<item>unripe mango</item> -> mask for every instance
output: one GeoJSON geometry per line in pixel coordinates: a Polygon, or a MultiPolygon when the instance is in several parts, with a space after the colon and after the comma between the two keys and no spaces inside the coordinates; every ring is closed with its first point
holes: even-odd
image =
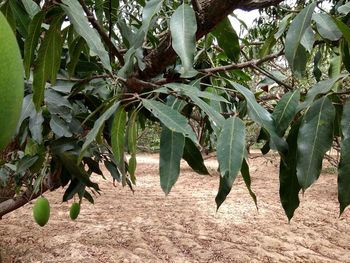
{"type": "Polygon", "coordinates": [[[48,221],[50,216],[50,208],[49,201],[44,197],[39,197],[36,201],[33,208],[33,213],[34,219],[38,225],[42,227],[47,224],[48,221]]]}
{"type": "Polygon", "coordinates": [[[75,220],[78,216],[80,212],[80,204],[75,202],[75,203],[72,204],[70,210],[70,218],[73,220],[75,220]]]}
{"type": "Polygon", "coordinates": [[[4,15],[0,11],[0,150],[4,148],[10,141],[15,132],[20,115],[24,91],[24,87],[23,66],[20,51],[14,34],[4,15]]]}

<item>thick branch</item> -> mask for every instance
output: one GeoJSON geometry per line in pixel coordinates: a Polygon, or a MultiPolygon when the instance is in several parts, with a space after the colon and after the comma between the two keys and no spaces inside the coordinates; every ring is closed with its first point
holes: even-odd
{"type": "MultiPolygon", "coordinates": [[[[236,9],[251,10],[276,5],[284,0],[210,0],[198,0],[196,1],[200,6],[200,10],[196,10],[198,29],[196,35],[197,40],[212,31],[216,25],[217,25],[226,17],[236,9]]],[[[174,63],[177,56],[171,46],[171,39],[170,32],[168,32],[165,38],[161,42],[158,47],[148,54],[144,59],[147,68],[142,72],[139,72],[140,77],[145,80],[152,78],[163,72],[166,67],[174,63]]]]}
{"type": "Polygon", "coordinates": [[[97,31],[106,45],[107,45],[110,52],[111,53],[118,58],[119,62],[123,65],[124,65],[124,59],[122,55],[119,51],[115,46],[103,28],[95,18],[94,14],[92,13],[86,5],[84,1],[85,0],[79,0],[79,2],[83,8],[86,14],[89,21],[92,25],[97,31]]]}

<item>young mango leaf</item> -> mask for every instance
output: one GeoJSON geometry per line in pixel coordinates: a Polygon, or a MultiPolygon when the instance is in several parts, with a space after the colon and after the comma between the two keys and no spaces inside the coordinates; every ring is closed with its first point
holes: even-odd
{"type": "Polygon", "coordinates": [[[32,63],[34,55],[34,52],[38,44],[39,39],[41,31],[41,26],[43,22],[43,20],[45,16],[45,12],[41,11],[42,12],[37,13],[32,20],[29,25],[28,32],[28,36],[25,40],[24,45],[24,60],[23,62],[25,71],[26,79],[29,79],[30,75],[30,67],[32,63]]]}
{"type": "Polygon", "coordinates": [[[344,78],[345,75],[338,75],[336,77],[321,81],[315,84],[308,92],[306,96],[304,101],[299,105],[298,110],[299,111],[304,109],[310,106],[313,102],[316,97],[321,94],[325,94],[330,91],[336,82],[343,78],[344,78]]]}
{"type": "Polygon", "coordinates": [[[257,209],[258,210],[257,198],[254,192],[252,191],[251,186],[251,178],[249,170],[249,166],[246,160],[244,158],[243,160],[241,170],[241,174],[245,183],[246,186],[248,190],[250,195],[252,198],[257,209]]]}
{"type": "Polygon", "coordinates": [[[196,40],[195,36],[197,29],[197,25],[195,13],[191,7],[183,2],[175,11],[171,17],[170,22],[170,28],[172,39],[172,46],[173,48],[180,58],[182,63],[182,67],[180,71],[182,78],[190,78],[196,76],[198,72],[193,68],[194,55],[196,48],[195,44],[196,40]]]}
{"type": "Polygon", "coordinates": [[[194,143],[198,144],[198,141],[192,129],[187,122],[187,119],[183,116],[177,111],[167,106],[160,102],[154,100],[142,99],[142,102],[145,108],[148,110],[163,123],[166,127],[175,132],[181,133],[186,137],[190,138],[194,143]]]}
{"type": "Polygon", "coordinates": [[[201,153],[197,147],[189,138],[185,138],[185,144],[182,158],[183,158],[192,169],[199,174],[204,175],[208,175],[209,173],[204,163],[204,161],[201,153]]]}
{"type": "Polygon", "coordinates": [[[90,26],[87,18],[84,14],[84,10],[78,1],[74,0],[62,0],[61,6],[69,18],[70,21],[73,25],[77,33],[85,39],[91,51],[99,57],[105,69],[111,72],[111,67],[108,53],[104,47],[98,34],[95,29],[90,26]]]}
{"type": "Polygon", "coordinates": [[[92,129],[90,130],[85,139],[85,141],[82,147],[78,161],[80,162],[82,159],[85,152],[88,147],[95,139],[99,132],[103,126],[106,120],[109,119],[118,108],[120,104],[119,102],[117,103],[115,103],[111,106],[96,120],[92,129]]]}
{"type": "Polygon", "coordinates": [[[33,75],[33,101],[35,105],[36,110],[39,110],[44,98],[45,85],[47,80],[51,80],[51,84],[55,84],[58,71],[60,66],[61,58],[61,54],[63,42],[62,40],[60,26],[62,21],[60,16],[54,23],[52,23],[49,29],[46,33],[43,41],[39,49],[37,59],[35,63],[35,67],[33,75]]]}
{"type": "Polygon", "coordinates": [[[212,33],[218,41],[218,45],[224,50],[224,52],[228,58],[234,62],[237,62],[239,58],[240,54],[240,48],[239,39],[237,35],[237,34],[233,28],[229,19],[225,18],[222,22],[217,25],[212,33]]]}
{"type": "Polygon", "coordinates": [[[297,165],[297,140],[300,124],[300,122],[293,126],[289,133],[287,138],[287,142],[289,146],[289,150],[283,161],[282,158],[280,162],[279,177],[280,185],[279,190],[279,194],[281,203],[287,217],[290,222],[293,216],[295,211],[298,207],[300,202],[299,199],[299,193],[301,189],[298,180],[296,167],[297,165]]]}
{"type": "Polygon", "coordinates": [[[315,1],[306,7],[295,17],[290,26],[286,36],[285,49],[285,55],[288,62],[293,73],[298,77],[302,77],[305,71],[307,59],[306,58],[306,52],[304,48],[301,44],[301,41],[305,32],[309,27],[311,23],[312,14],[316,6],[315,1]]]}
{"type": "Polygon", "coordinates": [[[312,18],[316,23],[318,33],[324,38],[332,41],[336,41],[340,39],[342,35],[342,34],[333,20],[328,14],[316,13],[314,13],[312,18]]]}
{"type": "Polygon", "coordinates": [[[111,142],[114,158],[117,162],[118,163],[122,162],[123,160],[122,158],[124,150],[125,140],[126,117],[126,113],[124,107],[119,107],[116,113],[115,113],[111,131],[111,142]]]}
{"type": "Polygon", "coordinates": [[[135,185],[136,181],[135,174],[137,164],[136,155],[137,138],[138,124],[136,119],[137,115],[137,111],[133,111],[129,120],[128,125],[128,150],[130,154],[130,157],[128,166],[128,170],[130,175],[131,180],[135,185]]]}
{"type": "Polygon", "coordinates": [[[341,122],[341,127],[343,138],[344,140],[348,138],[350,138],[350,98],[348,98],[344,106],[343,111],[341,122]]]}
{"type": "Polygon", "coordinates": [[[175,132],[163,126],[161,134],[160,143],[160,160],[159,165],[160,181],[161,187],[165,194],[168,195],[172,187],[176,182],[179,176],[180,170],[180,163],[183,152],[185,140],[183,134],[175,132]]]}
{"type": "Polygon", "coordinates": [[[297,110],[299,103],[300,97],[300,93],[297,89],[295,91],[284,94],[277,104],[272,115],[272,116],[274,120],[277,131],[277,133],[281,136],[283,136],[289,125],[292,120],[297,112],[297,110]]]}
{"type": "Polygon", "coordinates": [[[345,208],[350,204],[350,164],[349,160],[350,156],[350,138],[346,138],[341,142],[340,161],[338,167],[338,199],[340,206],[340,215],[344,212],[345,208]]]}
{"type": "Polygon", "coordinates": [[[216,198],[217,208],[218,209],[229,193],[232,187],[232,185],[237,175],[241,168],[245,152],[245,141],[246,133],[245,126],[244,122],[237,117],[233,117],[225,120],[222,131],[218,139],[217,152],[217,158],[219,163],[219,167],[221,176],[220,181],[219,191],[216,198]]]}
{"type": "Polygon", "coordinates": [[[280,153],[284,153],[288,150],[288,146],[284,139],[279,136],[275,127],[274,121],[270,113],[264,108],[259,104],[257,102],[254,95],[250,90],[243,86],[235,82],[229,81],[230,84],[239,92],[244,96],[247,102],[248,106],[248,114],[252,120],[260,124],[269,132],[271,140],[270,141],[270,145],[271,149],[277,149],[280,153]]]}
{"type": "Polygon", "coordinates": [[[308,110],[304,116],[299,131],[297,142],[297,175],[299,183],[303,190],[304,191],[316,181],[320,174],[322,166],[322,161],[325,154],[331,147],[333,134],[333,124],[335,116],[335,109],[330,100],[325,95],[324,97],[315,101],[308,110]]]}

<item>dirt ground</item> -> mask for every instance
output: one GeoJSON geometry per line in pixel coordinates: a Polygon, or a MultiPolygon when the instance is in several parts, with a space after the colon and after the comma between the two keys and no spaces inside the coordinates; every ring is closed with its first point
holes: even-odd
{"type": "Polygon", "coordinates": [[[141,155],[138,160],[138,178],[136,191],[133,195],[128,188],[112,187],[111,181],[97,180],[101,183],[102,195],[96,198],[94,206],[84,201],[79,218],[74,222],[69,219],[68,212],[70,204],[60,202],[63,191],[57,191],[46,195],[51,204],[51,217],[48,225],[42,228],[35,224],[32,217],[32,203],[4,217],[0,222],[0,263],[60,263],[70,262],[79,263],[148,262],[172,262],[176,263],[193,262],[350,262],[350,213],[347,209],[342,217],[338,217],[336,174],[324,173],[315,185],[308,190],[302,198],[301,205],[290,225],[280,205],[278,194],[278,175],[277,160],[274,156],[251,159],[252,187],[258,197],[259,211],[257,211],[246,189],[242,179],[238,178],[230,195],[217,213],[214,200],[218,187],[217,162],[211,158],[207,163],[213,176],[201,176],[194,173],[184,164],[179,180],[168,197],[164,197],[159,184],[157,155],[141,155]]]}

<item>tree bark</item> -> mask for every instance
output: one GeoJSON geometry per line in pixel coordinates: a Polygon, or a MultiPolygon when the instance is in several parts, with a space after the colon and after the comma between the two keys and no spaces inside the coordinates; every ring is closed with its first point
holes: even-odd
{"type": "MultiPolygon", "coordinates": [[[[196,35],[197,40],[210,32],[226,17],[236,9],[240,9],[248,11],[277,5],[284,0],[195,0],[196,6],[197,25],[198,27],[196,35]]],[[[169,31],[160,43],[158,47],[150,52],[144,59],[146,66],[145,71],[138,71],[138,77],[144,80],[148,80],[163,72],[168,65],[175,63],[176,58],[176,54],[171,45],[171,36],[169,31]]]]}

